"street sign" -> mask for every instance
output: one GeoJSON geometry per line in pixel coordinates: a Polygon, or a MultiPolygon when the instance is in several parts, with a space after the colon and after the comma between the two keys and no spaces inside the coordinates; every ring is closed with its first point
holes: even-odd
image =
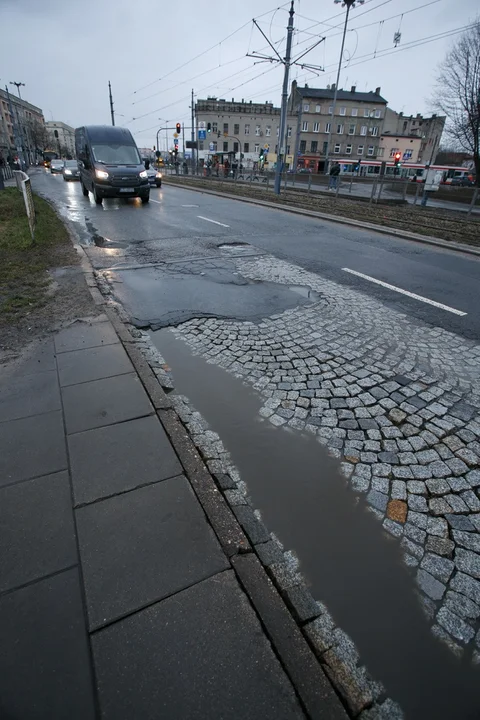
{"type": "Polygon", "coordinates": [[[178,133],[175,132],[173,135],[174,138],[178,138],[178,133]]]}
{"type": "Polygon", "coordinates": [[[213,142],[212,141],[209,145],[209,151],[212,152],[215,150],[215,143],[213,142]]]}
{"type": "Polygon", "coordinates": [[[204,129],[199,129],[198,132],[198,139],[201,140],[205,140],[206,138],[206,130],[204,129]]]}
{"type": "Polygon", "coordinates": [[[205,121],[199,121],[198,124],[198,129],[200,130],[204,130],[206,126],[205,121]]]}

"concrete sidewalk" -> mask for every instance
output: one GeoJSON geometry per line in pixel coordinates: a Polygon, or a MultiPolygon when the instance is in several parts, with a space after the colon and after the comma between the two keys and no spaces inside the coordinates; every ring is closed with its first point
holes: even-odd
{"type": "Polygon", "coordinates": [[[0,716],[6,720],[56,720],[190,718],[345,718],[345,712],[317,661],[230,512],[221,505],[212,477],[203,478],[188,447],[181,461],[159,417],[160,403],[146,389],[106,314],[93,319],[77,321],[37,347],[32,355],[18,364],[3,369],[0,384],[0,716]],[[213,528],[205,502],[220,511],[221,523],[213,528]]]}

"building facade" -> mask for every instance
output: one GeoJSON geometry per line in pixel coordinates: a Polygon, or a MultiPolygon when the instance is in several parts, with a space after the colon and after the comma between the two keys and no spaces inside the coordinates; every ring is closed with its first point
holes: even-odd
{"type": "Polygon", "coordinates": [[[45,124],[51,148],[59,153],[60,157],[70,156],[71,158],[75,158],[75,133],[74,128],[60,121],[47,121],[45,124]]]}
{"type": "Polygon", "coordinates": [[[429,117],[425,117],[420,114],[406,116],[402,112],[398,113],[388,108],[387,107],[383,129],[384,137],[388,135],[391,137],[407,138],[417,138],[419,146],[416,161],[420,163],[429,164],[434,163],[440,147],[441,139],[447,117],[434,114],[429,117]]]}
{"type": "Polygon", "coordinates": [[[36,162],[44,148],[43,142],[46,136],[45,131],[45,123],[43,113],[41,109],[5,90],[0,89],[0,156],[6,163],[18,157],[28,164],[36,162]]]}
{"type": "MultiPolygon", "coordinates": [[[[266,158],[266,165],[275,162],[278,145],[280,118],[280,109],[269,102],[259,103],[243,100],[239,103],[233,99],[229,101],[210,97],[196,101],[195,110],[199,160],[204,160],[217,153],[229,153],[232,160],[233,155],[246,166],[259,162],[261,155],[266,158]],[[203,130],[205,134],[205,140],[200,139],[203,130]]],[[[289,123],[288,134],[292,141],[287,147],[287,154],[291,155],[290,162],[293,160],[294,126],[289,123]]]]}
{"type": "Polygon", "coordinates": [[[356,87],[352,86],[350,91],[338,90],[335,111],[333,116],[334,85],[323,89],[311,88],[307,85],[300,87],[293,81],[289,101],[290,114],[296,114],[296,146],[297,166],[307,168],[314,172],[323,172],[325,168],[325,159],[328,145],[329,159],[351,159],[356,163],[362,159],[374,159],[378,157],[387,101],[380,94],[381,88],[377,87],[374,92],[357,92],[356,87]]]}

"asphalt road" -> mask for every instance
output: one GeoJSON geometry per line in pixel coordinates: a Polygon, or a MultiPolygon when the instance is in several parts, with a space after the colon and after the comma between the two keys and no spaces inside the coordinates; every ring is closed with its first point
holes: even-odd
{"type": "Polygon", "coordinates": [[[151,203],[143,206],[136,200],[109,200],[96,207],[92,197],[84,198],[78,183],[65,183],[60,176],[53,176],[42,171],[32,175],[33,188],[56,201],[62,212],[75,226],[83,243],[90,246],[88,251],[92,261],[99,268],[120,265],[156,264],[191,258],[225,258],[226,253],[217,246],[226,243],[247,243],[242,252],[265,251],[342,285],[351,286],[416,319],[449,330],[469,339],[480,340],[480,319],[477,309],[480,296],[480,258],[454,251],[439,249],[411,241],[267,208],[166,185],[151,192],[151,203]],[[376,280],[398,289],[377,284],[376,280]]]}

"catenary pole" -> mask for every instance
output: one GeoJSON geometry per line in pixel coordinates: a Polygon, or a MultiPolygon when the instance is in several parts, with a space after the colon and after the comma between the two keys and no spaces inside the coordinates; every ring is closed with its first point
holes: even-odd
{"type": "Polygon", "coordinates": [[[109,99],[111,116],[112,126],[115,126],[115,122],[114,111],[112,94],[110,81],[108,81],[109,93],[109,99]]]}
{"type": "Polygon", "coordinates": [[[294,0],[292,0],[289,15],[289,19],[287,29],[287,35],[286,52],[284,60],[284,75],[282,91],[281,111],[277,158],[274,187],[275,194],[279,195],[281,190],[281,178],[285,155],[287,112],[289,72],[291,59],[291,50],[293,34],[294,0]]]}

